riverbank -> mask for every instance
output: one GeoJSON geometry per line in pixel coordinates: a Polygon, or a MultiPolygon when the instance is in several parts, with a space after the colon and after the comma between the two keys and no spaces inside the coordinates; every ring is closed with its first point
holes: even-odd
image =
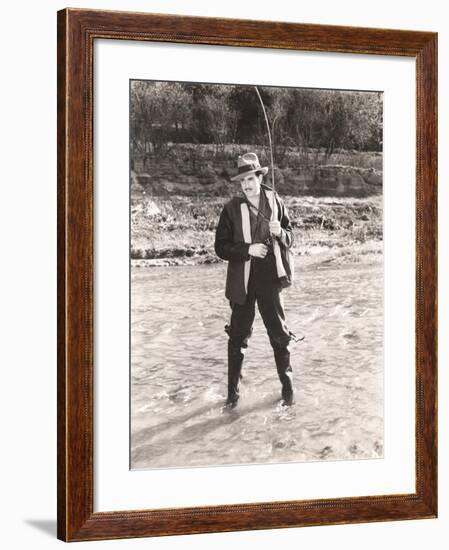
{"type": "MultiPolygon", "coordinates": [[[[206,195],[218,197],[228,194],[231,184],[230,180],[236,173],[236,157],[251,150],[258,155],[262,166],[269,164],[266,148],[253,145],[224,145],[219,152],[213,144],[187,144],[172,144],[169,151],[164,155],[136,154],[132,155],[131,192],[134,197],[144,194],[162,197],[181,195],[193,197],[206,195]]],[[[286,147],[281,155],[277,149],[277,160],[275,170],[276,187],[282,195],[325,197],[368,197],[382,194],[383,157],[380,151],[361,151],[338,149],[328,156],[324,149],[286,147]]],[[[270,186],[271,172],[265,177],[265,182],[270,186]]]]}
{"type": "MultiPolygon", "coordinates": [[[[197,197],[175,196],[169,198],[145,197],[131,202],[131,261],[133,267],[148,267],[213,264],[221,262],[214,252],[215,229],[223,205],[227,199],[223,197],[197,197]]],[[[294,238],[293,254],[302,257],[302,264],[319,263],[367,263],[378,262],[381,258],[383,248],[382,237],[382,198],[378,196],[363,199],[351,198],[335,198],[295,197],[285,196],[284,201],[288,209],[293,228],[294,238]]]]}

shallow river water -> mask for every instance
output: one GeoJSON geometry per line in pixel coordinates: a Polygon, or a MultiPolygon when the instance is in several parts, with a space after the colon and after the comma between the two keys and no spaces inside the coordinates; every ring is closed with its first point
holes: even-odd
{"type": "Polygon", "coordinates": [[[229,306],[224,296],[225,264],[207,266],[186,266],[131,269],[131,468],[185,467],[230,464],[377,458],[383,456],[383,281],[382,264],[356,264],[333,266],[315,264],[297,271],[297,281],[294,287],[283,292],[289,329],[306,339],[291,346],[296,404],[288,409],[280,405],[280,386],[267,336],[261,318],[257,312],[254,330],[245,359],[240,401],[234,410],[223,409],[226,393],[227,365],[226,360],[227,338],[223,327],[229,319],[229,306]]]}

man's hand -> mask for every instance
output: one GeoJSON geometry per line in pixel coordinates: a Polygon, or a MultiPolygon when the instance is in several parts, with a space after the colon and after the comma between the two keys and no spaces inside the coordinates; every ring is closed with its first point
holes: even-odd
{"type": "Polygon", "coordinates": [[[276,221],[270,221],[269,224],[269,228],[271,233],[276,237],[278,237],[281,233],[281,226],[279,221],[275,220],[276,221]]]}
{"type": "Polygon", "coordinates": [[[248,251],[249,255],[254,257],[261,258],[265,258],[266,255],[268,251],[268,247],[265,244],[261,243],[250,244],[248,251]]]}

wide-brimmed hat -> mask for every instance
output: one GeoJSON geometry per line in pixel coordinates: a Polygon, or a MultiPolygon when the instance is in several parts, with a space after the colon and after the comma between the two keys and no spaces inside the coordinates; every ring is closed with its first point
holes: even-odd
{"type": "Polygon", "coordinates": [[[246,154],[239,156],[237,162],[238,174],[231,178],[232,181],[240,179],[250,174],[260,171],[265,175],[268,171],[268,167],[261,167],[258,157],[255,153],[246,153],[246,154]]]}

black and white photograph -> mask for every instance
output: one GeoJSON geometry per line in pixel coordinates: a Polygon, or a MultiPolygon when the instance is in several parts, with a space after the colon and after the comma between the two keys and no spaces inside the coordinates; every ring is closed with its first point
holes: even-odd
{"type": "Polygon", "coordinates": [[[383,207],[382,178],[383,92],[130,80],[130,352],[131,469],[140,469],[335,460],[383,458],[383,207]]]}
{"type": "Polygon", "coordinates": [[[54,550],[64,542],[95,542],[95,550],[117,547],[158,550],[205,550],[296,548],[362,550],[445,548],[449,533],[449,497],[446,492],[449,449],[447,443],[449,368],[449,347],[443,335],[449,331],[449,216],[444,212],[449,202],[449,155],[437,155],[449,141],[449,32],[445,4],[433,0],[403,4],[380,0],[370,7],[355,0],[313,3],[182,0],[104,0],[48,1],[4,4],[2,40],[4,85],[1,89],[3,140],[2,258],[3,368],[2,538],[4,549],[54,550]]]}

